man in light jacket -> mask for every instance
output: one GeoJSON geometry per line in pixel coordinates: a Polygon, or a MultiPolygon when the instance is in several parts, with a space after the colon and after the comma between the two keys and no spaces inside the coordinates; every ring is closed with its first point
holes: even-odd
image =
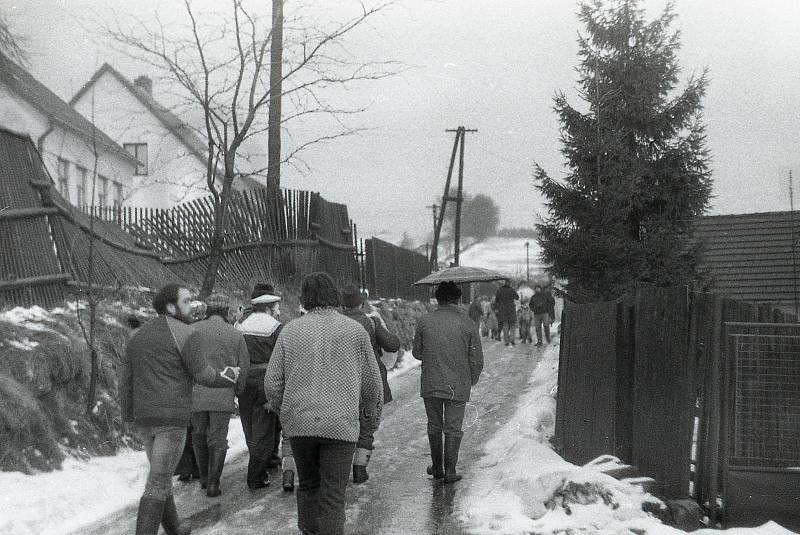
{"type": "Polygon", "coordinates": [[[432,465],[428,467],[428,474],[447,483],[459,481],[463,477],[455,472],[461,440],[463,436],[462,426],[466,402],[470,400],[471,387],[477,384],[483,367],[482,348],[477,326],[457,304],[461,294],[460,288],[452,282],[442,282],[437,288],[435,296],[438,302],[438,308],[418,321],[413,343],[413,357],[422,361],[421,384],[421,396],[424,402],[428,420],[427,429],[431,453],[432,465]]]}
{"type": "Polygon", "coordinates": [[[243,335],[227,322],[229,310],[229,300],[227,296],[215,293],[206,298],[207,318],[192,325],[196,331],[196,351],[211,364],[218,367],[235,366],[241,369],[236,385],[226,389],[214,389],[198,384],[194,384],[192,399],[192,437],[193,447],[200,474],[201,488],[206,488],[208,497],[216,497],[221,494],[220,483],[228,446],[227,437],[231,414],[235,411],[234,394],[243,390],[249,366],[248,352],[243,335]]]}
{"type": "Polygon", "coordinates": [[[339,297],[335,283],[327,273],[317,272],[305,276],[301,288],[301,304],[309,312],[285,325],[278,338],[265,374],[265,392],[269,409],[279,412],[284,434],[290,439],[298,474],[297,500],[298,526],[302,533],[336,535],[343,534],[345,518],[345,492],[361,425],[360,414],[363,414],[368,429],[374,432],[378,428],[383,401],[381,378],[367,332],[360,324],[338,312],[339,297]]]}

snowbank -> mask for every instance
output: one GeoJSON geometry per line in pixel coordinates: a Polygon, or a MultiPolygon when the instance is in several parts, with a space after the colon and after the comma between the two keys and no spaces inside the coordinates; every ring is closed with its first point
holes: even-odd
{"type": "MultiPolygon", "coordinates": [[[[571,464],[559,457],[551,448],[548,441],[554,432],[559,347],[557,336],[553,343],[545,348],[541,361],[529,380],[527,391],[520,399],[516,413],[485,446],[484,455],[470,475],[474,478],[460,504],[462,519],[471,533],[513,535],[560,535],[566,533],[645,533],[649,535],[662,535],[686,533],[665,525],[642,510],[642,503],[660,501],[636,486],[617,480],[602,472],[603,462],[590,463],[582,467],[571,464]]],[[[775,535],[793,533],[772,522],[758,528],[728,530],[723,533],[749,535],[775,535]]],[[[699,530],[692,533],[699,535],[720,534],[718,530],[699,530]]]]}
{"type": "Polygon", "coordinates": [[[404,374],[410,370],[419,367],[422,362],[414,358],[411,351],[403,351],[402,356],[396,360],[394,367],[387,371],[387,377],[390,381],[394,378],[404,374]]]}
{"type": "MultiPolygon", "coordinates": [[[[540,252],[538,242],[534,239],[492,237],[480,242],[476,243],[461,251],[459,258],[460,265],[490,269],[497,271],[517,279],[524,279],[526,275],[526,251],[525,242],[529,243],[528,256],[531,276],[535,277],[544,272],[544,265],[539,261],[540,252]]],[[[444,261],[449,264],[453,257],[448,257],[444,261]]]]}
{"type": "MultiPolygon", "coordinates": [[[[108,457],[94,457],[87,461],[70,458],[64,462],[62,470],[28,476],[18,472],[0,472],[0,533],[8,535],[52,535],[69,533],[136,503],[140,497],[144,488],[147,472],[147,461],[144,451],[124,450],[116,455],[108,457]]],[[[229,457],[247,450],[240,421],[232,418],[229,429],[229,457]]]]}

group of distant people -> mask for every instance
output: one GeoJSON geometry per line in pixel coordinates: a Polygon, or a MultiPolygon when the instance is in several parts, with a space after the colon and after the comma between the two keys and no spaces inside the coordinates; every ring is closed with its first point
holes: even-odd
{"type": "MultiPolygon", "coordinates": [[[[183,479],[191,479],[194,468],[208,498],[221,495],[220,480],[226,458],[228,430],[236,399],[249,454],[246,484],[254,492],[269,485],[269,470],[282,464],[283,490],[294,491],[296,474],[298,526],[303,534],[343,534],[345,493],[351,470],[354,484],[368,480],[367,468],[384,404],[393,399],[380,353],[398,351],[401,345],[378,312],[363,310],[368,304],[358,286],[338,287],[326,272],[309,273],[302,281],[300,299],[304,314],[284,325],[280,320],[281,297],[269,283],[255,284],[249,308],[242,317],[232,321],[229,298],[219,293],[205,298],[205,318],[192,324],[192,293],[180,284],[167,284],[156,293],[153,304],[157,317],[134,329],[126,348],[118,387],[123,420],[134,423],[149,461],[149,473],[137,512],[136,535],[157,534],[160,524],[168,535],[187,535],[191,527],[179,519],[172,489],[172,478],[179,464],[189,465],[183,479]],[[186,461],[187,453],[193,454],[194,462],[186,461]],[[187,446],[187,428],[192,444],[187,446]]],[[[431,458],[427,474],[451,484],[462,478],[456,470],[465,406],[482,370],[483,356],[478,328],[458,305],[462,291],[453,283],[441,283],[435,292],[440,306],[419,321],[413,341],[413,356],[423,361],[420,392],[424,401],[431,458]]]]}
{"type": "Polygon", "coordinates": [[[549,288],[544,288],[540,285],[534,286],[534,293],[529,300],[521,300],[518,292],[507,281],[499,287],[491,300],[485,294],[477,298],[470,305],[469,316],[480,328],[481,336],[503,342],[507,346],[515,346],[515,326],[518,331],[521,343],[532,343],[531,326],[537,337],[536,347],[543,347],[543,335],[546,344],[551,340],[550,329],[555,317],[555,300],[549,288]]]}

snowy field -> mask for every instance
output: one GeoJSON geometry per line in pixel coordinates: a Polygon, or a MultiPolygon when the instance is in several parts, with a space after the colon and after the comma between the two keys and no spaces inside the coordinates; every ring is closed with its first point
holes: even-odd
{"type": "MultiPolygon", "coordinates": [[[[536,239],[492,237],[471,246],[460,253],[459,263],[464,266],[479,267],[494,270],[514,278],[524,279],[526,275],[526,252],[525,243],[529,242],[530,277],[538,276],[544,272],[544,267],[539,260],[540,250],[536,239]]],[[[446,258],[445,262],[450,262],[453,258],[446,258]]]]}
{"type": "MultiPolygon", "coordinates": [[[[468,494],[461,499],[461,511],[468,511],[462,517],[471,533],[506,535],[561,535],[570,533],[671,535],[685,532],[661,524],[659,520],[642,511],[641,504],[646,501],[659,503],[658,499],[642,491],[639,487],[616,479],[602,472],[602,466],[619,466],[609,457],[599,459],[582,467],[566,462],[551,449],[548,440],[554,431],[559,347],[557,336],[553,344],[546,346],[540,363],[530,378],[527,391],[520,399],[516,413],[485,446],[482,459],[474,469],[475,481],[470,484],[468,494]],[[582,503],[568,502],[576,489],[582,503]]],[[[771,522],[757,528],[724,530],[698,530],[691,533],[699,535],[727,534],[758,535],[780,535],[794,533],[771,522]]]]}

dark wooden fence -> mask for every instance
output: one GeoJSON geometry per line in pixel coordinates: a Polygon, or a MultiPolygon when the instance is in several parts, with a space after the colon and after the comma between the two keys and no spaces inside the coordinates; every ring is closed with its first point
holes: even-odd
{"type": "Polygon", "coordinates": [[[416,252],[402,248],[376,238],[364,240],[364,282],[372,297],[397,297],[413,300],[427,300],[429,287],[412,287],[414,282],[430,274],[429,262],[425,256],[416,252]]]}
{"type": "MultiPolygon", "coordinates": [[[[786,464],[776,476],[774,466],[754,466],[745,471],[732,469],[729,460],[733,436],[744,436],[734,430],[747,427],[749,413],[768,414],[758,420],[758,432],[749,432],[744,451],[771,451],[769,442],[800,443],[800,388],[796,387],[800,368],[800,332],[783,335],[783,353],[776,353],[770,344],[757,364],[745,369],[751,374],[744,391],[732,383],[734,357],[730,342],[732,322],[750,322],[746,325],[785,324],[787,328],[796,328],[795,318],[768,306],[737,302],[715,293],[694,293],[685,288],[658,288],[641,285],[635,294],[614,302],[566,306],[563,315],[555,439],[557,450],[569,461],[581,464],[608,452],[637,467],[642,474],[656,478],[656,493],[665,498],[693,497],[708,512],[710,519],[736,525],[763,522],[768,500],[771,518],[800,528],[800,475],[790,475],[786,464]],[[782,392],[781,402],[774,406],[764,400],[763,383],[767,381],[782,392]],[[725,508],[718,511],[717,499],[721,497],[725,508]],[[765,500],[770,493],[783,499],[765,500]],[[792,354],[786,347],[799,349],[792,354]],[[742,395],[754,390],[757,395],[742,395]]],[[[800,466],[800,447],[783,446],[784,462],[800,466]]],[[[771,333],[767,338],[772,345],[780,336],[771,333]]]]}

